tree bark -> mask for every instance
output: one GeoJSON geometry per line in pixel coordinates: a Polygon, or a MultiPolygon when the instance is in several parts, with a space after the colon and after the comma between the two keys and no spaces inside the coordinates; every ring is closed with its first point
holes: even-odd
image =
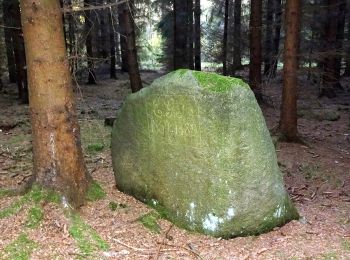
{"type": "Polygon", "coordinates": [[[241,26],[242,4],[242,0],[235,0],[234,3],[234,19],[233,40],[233,60],[232,65],[233,63],[231,74],[232,76],[235,75],[235,71],[238,69],[242,68],[242,64],[241,62],[242,58],[241,51],[241,26]]]}
{"type": "Polygon", "coordinates": [[[124,27],[122,18],[123,16],[123,6],[118,6],[118,20],[119,24],[120,42],[121,60],[121,71],[124,72],[128,72],[127,50],[126,35],[126,30],[124,27]]]}
{"type": "Polygon", "coordinates": [[[293,142],[298,140],[297,119],[297,89],[298,57],[298,53],[300,34],[301,3],[300,0],[287,0],[286,5],[286,36],[284,48],[284,56],[283,79],[282,104],[279,128],[281,135],[284,140],[293,142]]]}
{"type": "Polygon", "coordinates": [[[113,79],[117,79],[116,72],[116,50],[115,25],[112,11],[111,9],[108,15],[108,21],[110,37],[110,78],[113,79]]]}
{"type": "Polygon", "coordinates": [[[134,25],[133,15],[131,14],[132,6],[132,1],[130,6],[126,5],[128,4],[123,4],[119,6],[121,10],[120,15],[121,15],[120,20],[120,26],[124,28],[125,32],[126,50],[126,54],[128,70],[130,81],[131,88],[133,93],[139,91],[142,87],[142,83],[140,75],[138,61],[137,57],[136,42],[136,38],[135,34],[134,25]]]}
{"type": "Polygon", "coordinates": [[[281,0],[274,0],[274,7],[275,11],[274,15],[275,19],[274,18],[275,24],[273,35],[274,39],[273,40],[273,56],[274,60],[272,72],[272,76],[275,77],[277,70],[278,63],[279,59],[279,53],[280,39],[280,35],[282,20],[282,7],[281,0]]]}
{"type": "Polygon", "coordinates": [[[262,101],[261,80],[261,62],[262,58],[261,47],[261,37],[262,15],[262,0],[251,0],[250,26],[250,53],[249,76],[249,82],[252,89],[253,90],[258,101],[262,101]]]}
{"type": "MultiPolygon", "coordinates": [[[[337,38],[337,52],[335,70],[336,75],[338,80],[340,79],[341,75],[341,64],[343,56],[344,51],[343,50],[344,33],[345,25],[345,18],[347,11],[347,5],[346,0],[341,0],[338,4],[339,9],[338,13],[337,38]]],[[[339,85],[340,87],[340,82],[339,85]]]]}
{"type": "Polygon", "coordinates": [[[13,18],[10,13],[11,6],[11,2],[9,1],[2,1],[3,14],[4,30],[4,34],[6,50],[7,62],[7,66],[9,74],[9,79],[11,83],[16,83],[17,81],[16,70],[15,61],[14,50],[12,34],[13,29],[10,27],[13,27],[13,23],[12,20],[13,18]]]}
{"type": "Polygon", "coordinates": [[[192,70],[194,69],[194,51],[193,47],[194,39],[194,34],[193,15],[193,0],[187,0],[188,8],[188,59],[189,65],[188,63],[188,68],[192,70]]]}
{"type": "Polygon", "coordinates": [[[188,16],[187,1],[181,0],[174,0],[173,4],[174,8],[174,54],[173,52],[174,58],[174,70],[182,68],[188,68],[188,64],[187,43],[187,37],[188,33],[187,20],[188,16]]]}
{"type": "MultiPolygon", "coordinates": [[[[93,85],[97,84],[96,80],[96,76],[94,66],[94,54],[93,47],[94,39],[93,39],[95,35],[94,32],[96,26],[97,19],[95,19],[96,15],[91,10],[87,10],[86,12],[85,10],[85,24],[86,38],[85,42],[86,46],[86,55],[88,67],[88,79],[87,84],[92,85],[93,85]]],[[[90,0],[84,0],[84,3],[86,7],[88,7],[92,5],[92,1],[90,0]]]]}
{"type": "Polygon", "coordinates": [[[267,0],[266,3],[266,8],[267,12],[266,19],[266,26],[264,46],[265,51],[264,56],[264,75],[268,75],[271,73],[272,63],[272,44],[273,32],[272,34],[273,28],[273,0],[267,0]]]}
{"type": "Polygon", "coordinates": [[[195,70],[201,71],[201,7],[200,0],[195,0],[194,18],[195,20],[195,51],[194,49],[195,55],[195,70]]]}
{"type": "Polygon", "coordinates": [[[16,81],[17,83],[19,100],[24,104],[28,104],[29,100],[28,99],[28,87],[27,80],[26,63],[26,59],[24,43],[22,29],[20,8],[18,0],[11,0],[10,14],[12,18],[13,23],[12,24],[12,35],[14,54],[15,59],[16,75],[16,81]],[[20,29],[13,29],[18,28],[20,29]]]}
{"type": "Polygon", "coordinates": [[[224,20],[224,25],[223,44],[223,53],[222,57],[223,69],[223,75],[225,75],[226,76],[228,74],[227,67],[228,47],[227,49],[228,43],[228,30],[229,12],[229,0],[225,0],[224,20]]]}
{"type": "MultiPolygon", "coordinates": [[[[348,10],[347,13],[347,29],[346,38],[347,42],[345,58],[345,70],[343,76],[347,76],[346,77],[350,76],[350,10],[348,10]]],[[[348,6],[348,9],[350,9],[350,6],[348,6]]]]}
{"type": "Polygon", "coordinates": [[[21,0],[21,7],[23,24],[24,38],[26,45],[26,52],[28,63],[28,74],[30,93],[30,112],[32,128],[34,169],[37,182],[44,186],[58,191],[75,207],[82,205],[91,179],[87,172],[84,162],[80,139],[80,134],[75,103],[65,45],[61,12],[58,0],[21,0]]]}
{"type": "Polygon", "coordinates": [[[333,99],[336,95],[335,89],[339,84],[339,79],[336,72],[336,63],[337,51],[336,47],[337,43],[337,39],[338,15],[338,0],[328,0],[328,8],[327,21],[325,27],[325,51],[326,53],[324,61],[324,66],[322,80],[323,80],[322,85],[320,92],[320,96],[326,96],[333,99]]]}

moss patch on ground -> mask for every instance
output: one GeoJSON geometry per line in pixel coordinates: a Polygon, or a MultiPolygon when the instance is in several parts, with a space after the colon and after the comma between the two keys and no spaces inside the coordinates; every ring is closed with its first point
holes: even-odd
{"type": "Polygon", "coordinates": [[[82,219],[78,214],[74,212],[70,212],[69,217],[71,221],[71,225],[69,229],[69,233],[74,239],[77,243],[82,255],[86,256],[90,256],[94,251],[101,250],[108,250],[109,246],[99,235],[92,227],[85,223],[82,219]]]}
{"type": "Polygon", "coordinates": [[[157,221],[161,218],[158,212],[154,211],[151,212],[146,214],[142,216],[138,219],[141,224],[148,229],[153,232],[158,234],[161,232],[161,228],[158,223],[157,221]]]}
{"type": "Polygon", "coordinates": [[[28,214],[26,222],[26,226],[30,228],[36,228],[40,223],[44,216],[44,215],[43,211],[41,207],[37,205],[36,205],[30,209],[28,214]]]}
{"type": "Polygon", "coordinates": [[[105,191],[102,188],[96,181],[93,181],[90,185],[90,186],[86,195],[86,199],[89,201],[96,201],[104,198],[106,195],[105,191]]]}
{"type": "Polygon", "coordinates": [[[17,239],[16,239],[8,245],[5,248],[3,253],[0,253],[0,258],[3,259],[23,260],[30,259],[30,256],[33,251],[37,246],[37,245],[33,240],[29,239],[27,235],[25,234],[20,234],[17,239]]]}

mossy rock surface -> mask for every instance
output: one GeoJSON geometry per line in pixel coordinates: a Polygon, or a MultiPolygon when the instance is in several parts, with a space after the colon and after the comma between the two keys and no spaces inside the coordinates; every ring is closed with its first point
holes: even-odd
{"type": "Polygon", "coordinates": [[[122,191],[132,195],[140,200],[152,204],[156,209],[161,208],[163,214],[177,225],[193,231],[225,238],[263,233],[298,217],[298,213],[288,197],[283,184],[282,175],[278,167],[275,150],[261,111],[249,86],[239,79],[220,76],[216,74],[183,70],[178,70],[155,80],[151,86],[129,96],[117,115],[112,132],[112,157],[117,187],[122,191]]]}

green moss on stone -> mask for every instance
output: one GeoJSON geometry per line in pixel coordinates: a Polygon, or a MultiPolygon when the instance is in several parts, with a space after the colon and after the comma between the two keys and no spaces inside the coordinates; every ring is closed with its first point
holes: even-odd
{"type": "Polygon", "coordinates": [[[81,252],[85,256],[90,256],[94,251],[101,250],[108,250],[109,246],[99,235],[94,229],[83,221],[79,214],[71,212],[70,215],[71,225],[69,228],[69,232],[71,236],[75,239],[81,252]]]}
{"type": "Polygon", "coordinates": [[[25,260],[30,259],[30,256],[35,248],[38,246],[35,242],[28,238],[29,237],[25,234],[21,234],[18,238],[5,247],[3,256],[0,253],[0,257],[4,259],[15,260],[25,260]]]}
{"type": "Polygon", "coordinates": [[[210,91],[217,92],[226,92],[237,86],[249,88],[249,86],[240,79],[236,78],[222,76],[215,73],[206,72],[192,71],[191,72],[197,80],[198,81],[200,86],[205,89],[210,91]]]}
{"type": "Polygon", "coordinates": [[[144,215],[139,218],[139,222],[145,227],[151,231],[155,233],[159,233],[161,232],[161,228],[158,223],[158,219],[160,219],[160,215],[155,211],[153,211],[144,215]]]}
{"type": "Polygon", "coordinates": [[[96,201],[105,198],[106,194],[105,192],[99,184],[95,181],[93,181],[90,185],[90,186],[86,195],[86,199],[89,201],[96,201]]]}
{"type": "Polygon", "coordinates": [[[30,228],[36,228],[40,223],[44,216],[44,214],[41,207],[37,205],[33,207],[29,210],[29,211],[26,223],[26,226],[30,228]]]}

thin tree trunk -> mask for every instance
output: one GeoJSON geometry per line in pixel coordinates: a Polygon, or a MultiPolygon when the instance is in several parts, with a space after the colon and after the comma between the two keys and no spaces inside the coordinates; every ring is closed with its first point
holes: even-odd
{"type": "Polygon", "coordinates": [[[192,70],[194,69],[194,52],[193,48],[194,38],[193,15],[193,0],[187,0],[188,10],[188,59],[189,65],[188,63],[188,68],[192,70]]]}
{"type": "MultiPolygon", "coordinates": [[[[345,70],[343,76],[347,76],[346,77],[350,76],[350,12],[348,9],[347,16],[347,25],[346,42],[346,46],[345,63],[345,70]]],[[[350,6],[347,7],[350,9],[350,6]]]]}
{"type": "MultiPolygon", "coordinates": [[[[99,53],[99,57],[101,57],[105,59],[109,56],[110,50],[110,36],[108,22],[108,16],[107,11],[110,12],[112,11],[108,9],[102,9],[98,11],[98,15],[100,23],[99,26],[100,34],[99,41],[98,41],[100,45],[99,53]]],[[[102,5],[104,4],[104,0],[100,0],[99,4],[102,5]]]]}
{"type": "Polygon", "coordinates": [[[13,21],[12,27],[20,29],[12,29],[12,34],[14,53],[15,59],[18,93],[20,101],[24,104],[28,104],[29,100],[28,99],[28,86],[27,82],[26,63],[26,59],[24,43],[22,29],[20,8],[18,0],[11,0],[11,9],[10,13],[12,17],[13,21]]]}
{"type": "Polygon", "coordinates": [[[274,38],[273,43],[273,58],[274,58],[272,74],[271,76],[275,77],[277,70],[279,58],[279,52],[280,40],[282,17],[282,7],[281,0],[274,0],[274,4],[275,14],[274,13],[275,21],[275,25],[273,35],[274,38]]]}
{"type": "Polygon", "coordinates": [[[108,17],[109,30],[110,36],[110,78],[115,79],[117,79],[116,72],[116,49],[115,30],[115,24],[114,22],[112,10],[110,10],[108,17]]]}
{"type": "MultiPolygon", "coordinates": [[[[343,50],[344,33],[345,25],[345,18],[347,11],[347,5],[346,0],[341,0],[339,4],[338,2],[339,8],[338,18],[337,33],[337,46],[336,69],[335,67],[336,73],[335,71],[338,80],[340,79],[341,73],[341,63],[344,51],[343,50]]],[[[337,85],[340,86],[340,85],[341,84],[337,85]]]]}
{"type": "Polygon", "coordinates": [[[241,11],[242,5],[242,0],[235,0],[234,3],[234,19],[233,40],[233,60],[232,65],[233,63],[231,74],[235,76],[235,71],[243,67],[241,62],[242,58],[241,51],[241,21],[242,9],[241,11]]]}
{"type": "Polygon", "coordinates": [[[224,20],[224,25],[223,44],[223,53],[222,57],[223,69],[223,75],[227,76],[227,65],[228,47],[227,49],[228,43],[228,32],[229,8],[229,0],[225,0],[224,20]]]}
{"type": "Polygon", "coordinates": [[[4,34],[6,50],[7,62],[7,66],[9,74],[9,79],[11,83],[16,83],[17,81],[16,70],[15,61],[14,50],[12,34],[12,30],[13,24],[12,20],[13,18],[10,13],[11,6],[11,2],[9,1],[2,1],[3,14],[4,30],[4,34]]]}
{"type": "Polygon", "coordinates": [[[251,0],[250,26],[250,53],[249,76],[249,82],[252,89],[253,90],[258,101],[262,101],[261,80],[261,62],[262,58],[261,47],[261,37],[262,15],[262,0],[251,0]]]}
{"type": "MultiPolygon", "coordinates": [[[[94,11],[88,10],[85,13],[85,20],[86,40],[86,52],[88,68],[88,79],[87,84],[93,85],[97,84],[96,80],[96,76],[94,68],[94,54],[93,47],[94,27],[96,27],[96,22],[94,11]]],[[[91,0],[84,0],[85,6],[88,7],[92,5],[92,4],[91,0]]]]}
{"type": "Polygon", "coordinates": [[[123,6],[118,6],[118,18],[119,28],[120,38],[119,36],[120,42],[121,60],[121,71],[124,72],[128,72],[127,50],[126,35],[126,31],[123,25],[122,16],[123,18],[123,6]]]}
{"type": "Polygon", "coordinates": [[[328,0],[328,10],[327,21],[325,31],[326,43],[325,50],[327,54],[325,56],[323,74],[323,79],[322,77],[323,82],[322,87],[320,91],[320,96],[326,96],[332,98],[336,96],[335,89],[339,83],[339,79],[337,78],[336,67],[336,53],[337,49],[336,48],[337,41],[338,11],[338,0],[328,0]]]}
{"type": "Polygon", "coordinates": [[[120,5],[121,13],[118,15],[121,15],[120,24],[125,30],[126,48],[128,70],[130,81],[131,88],[133,93],[139,91],[142,87],[142,83],[140,75],[138,62],[137,57],[136,43],[136,39],[134,27],[134,20],[131,18],[133,17],[131,13],[133,3],[130,0],[131,6],[127,6],[127,4],[120,5]]]}
{"type": "Polygon", "coordinates": [[[286,36],[284,48],[283,86],[282,97],[282,103],[280,121],[280,131],[281,135],[284,140],[293,142],[298,140],[297,119],[297,89],[298,57],[297,59],[300,35],[301,2],[300,0],[287,0],[286,5],[286,36]]]}
{"type": "Polygon", "coordinates": [[[194,49],[195,55],[195,70],[201,71],[201,7],[200,0],[195,0],[194,18],[195,20],[195,51],[194,49]]]}
{"type": "Polygon", "coordinates": [[[188,64],[187,43],[187,37],[188,33],[187,20],[188,14],[187,1],[181,0],[174,0],[173,4],[174,6],[174,54],[173,52],[174,58],[174,69],[188,68],[188,64]]]}
{"type": "Polygon", "coordinates": [[[264,62],[264,75],[268,75],[271,73],[272,63],[272,44],[273,32],[272,34],[273,28],[273,0],[267,0],[266,3],[266,11],[267,9],[266,22],[265,41],[264,40],[265,45],[264,62]]]}
{"type": "Polygon", "coordinates": [[[66,200],[76,207],[82,205],[89,185],[90,178],[85,167],[80,138],[80,133],[75,105],[74,95],[72,87],[63,33],[62,17],[58,0],[21,0],[22,20],[27,22],[23,23],[23,27],[28,65],[28,71],[30,91],[30,111],[32,128],[34,171],[36,175],[36,180],[42,185],[61,192],[66,200]],[[50,46],[50,48],[43,48],[43,46],[50,46]]]}

